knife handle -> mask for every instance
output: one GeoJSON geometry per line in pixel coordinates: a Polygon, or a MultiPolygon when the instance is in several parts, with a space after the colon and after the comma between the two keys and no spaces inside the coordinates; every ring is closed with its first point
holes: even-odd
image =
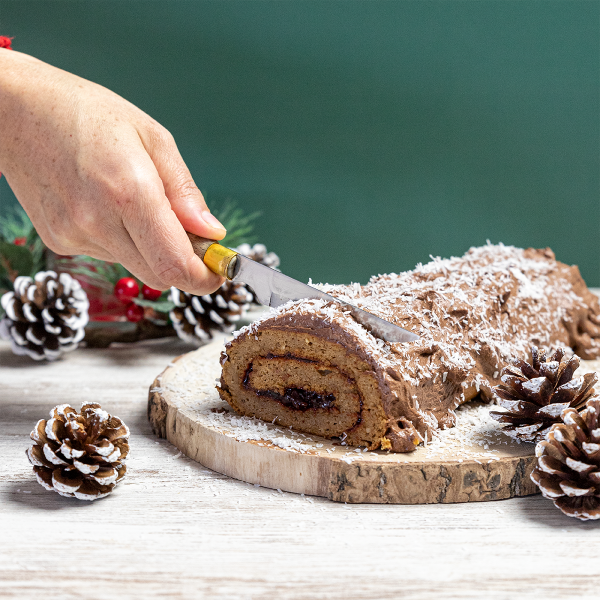
{"type": "Polygon", "coordinates": [[[211,271],[230,280],[234,277],[237,260],[237,253],[219,244],[217,241],[204,238],[191,233],[187,232],[188,237],[192,245],[194,252],[204,263],[211,271]]]}

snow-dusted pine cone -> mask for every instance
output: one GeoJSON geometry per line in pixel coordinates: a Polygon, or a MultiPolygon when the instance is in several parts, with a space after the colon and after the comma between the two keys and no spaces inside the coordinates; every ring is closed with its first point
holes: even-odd
{"type": "Polygon", "coordinates": [[[546,440],[538,443],[536,447],[538,462],[531,475],[531,479],[538,485],[543,496],[552,500],[557,507],[565,514],[583,520],[600,519],[600,399],[595,397],[587,401],[586,407],[580,412],[569,407],[562,414],[563,423],[555,424],[547,435],[546,440]]]}
{"type": "Polygon", "coordinates": [[[128,438],[130,429],[118,418],[110,415],[97,404],[84,403],[79,413],[67,404],[57,406],[51,410],[49,420],[40,420],[30,435],[34,443],[27,451],[27,455],[32,465],[38,481],[45,489],[58,492],[62,496],[75,497],[82,500],[94,500],[107,496],[125,475],[126,468],[123,463],[129,452],[128,438]]]}
{"type": "Polygon", "coordinates": [[[212,338],[212,331],[232,332],[235,328],[235,324],[246,312],[252,299],[252,295],[244,285],[225,282],[217,291],[208,295],[196,296],[172,287],[170,297],[175,306],[170,312],[170,317],[177,334],[180,338],[190,342],[204,342],[212,338]]]}
{"type": "Polygon", "coordinates": [[[267,252],[267,247],[263,244],[258,243],[250,246],[247,242],[237,247],[235,251],[253,260],[271,268],[276,269],[280,264],[280,260],[277,254],[273,252],[267,252]]]}
{"type": "MultiPolygon", "coordinates": [[[[277,270],[280,264],[280,260],[277,254],[273,252],[267,252],[267,247],[263,244],[258,243],[251,246],[247,242],[237,247],[235,251],[251,259],[264,265],[277,270]]],[[[250,303],[259,304],[253,292],[250,288],[247,288],[251,295],[250,303]]]]}
{"type": "Polygon", "coordinates": [[[502,384],[492,389],[497,402],[506,412],[489,411],[492,418],[507,425],[502,430],[509,436],[523,441],[534,442],[542,440],[554,423],[560,422],[560,415],[566,408],[581,409],[589,398],[594,395],[594,386],[597,380],[595,372],[573,380],[573,374],[579,366],[579,359],[576,355],[569,356],[564,348],[558,348],[548,357],[535,346],[532,349],[532,364],[516,358],[511,365],[503,368],[501,378],[502,384]]]}
{"type": "MultiPolygon", "coordinates": [[[[176,306],[170,313],[170,318],[179,337],[189,342],[204,342],[212,338],[212,331],[232,332],[235,328],[235,324],[243,317],[251,303],[257,303],[252,290],[243,284],[226,281],[215,293],[202,296],[197,296],[172,288],[170,299],[176,306]]],[[[271,268],[277,268],[279,264],[279,257],[273,252],[267,253],[266,247],[262,244],[251,245],[242,243],[235,251],[271,268]]]]}
{"type": "Polygon", "coordinates": [[[5,293],[0,301],[6,315],[0,321],[0,337],[10,340],[14,354],[26,354],[36,360],[56,360],[62,353],[74,350],[85,335],[84,329],[88,321],[89,301],[79,282],[66,273],[57,274],[53,271],[43,271],[36,274],[34,278],[22,276],[16,278],[13,285],[15,291],[5,293]]]}

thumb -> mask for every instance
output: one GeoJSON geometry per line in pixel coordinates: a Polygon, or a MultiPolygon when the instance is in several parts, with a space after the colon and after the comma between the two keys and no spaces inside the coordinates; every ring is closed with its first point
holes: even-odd
{"type": "Polygon", "coordinates": [[[172,209],[186,231],[206,238],[220,240],[226,235],[226,229],[210,211],[206,204],[202,194],[194,182],[192,177],[179,152],[175,142],[171,134],[159,125],[159,130],[152,135],[144,135],[140,132],[142,142],[154,164],[163,183],[165,194],[169,201],[172,209]]]}

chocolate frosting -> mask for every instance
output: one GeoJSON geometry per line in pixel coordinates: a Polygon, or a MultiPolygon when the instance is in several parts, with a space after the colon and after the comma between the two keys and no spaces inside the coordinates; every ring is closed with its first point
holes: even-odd
{"type": "Polygon", "coordinates": [[[291,331],[304,331],[342,344],[368,362],[377,374],[383,407],[389,421],[385,444],[390,443],[393,450],[404,451],[414,448],[414,442],[432,436],[434,429],[452,426],[455,421],[454,408],[480,394],[485,399],[491,399],[491,386],[497,384],[501,368],[514,357],[527,358],[532,344],[542,347],[569,346],[583,359],[593,359],[600,355],[600,309],[597,297],[588,290],[577,267],[557,262],[551,249],[521,249],[509,246],[489,245],[472,248],[461,258],[435,259],[408,272],[374,277],[365,287],[358,284],[341,286],[319,285],[320,289],[419,335],[421,339],[410,343],[388,343],[375,337],[355,321],[342,305],[316,300],[305,300],[287,304],[236,333],[236,338],[227,346],[222,361],[228,361],[228,350],[243,339],[250,339],[262,330],[273,328],[291,331]]]}

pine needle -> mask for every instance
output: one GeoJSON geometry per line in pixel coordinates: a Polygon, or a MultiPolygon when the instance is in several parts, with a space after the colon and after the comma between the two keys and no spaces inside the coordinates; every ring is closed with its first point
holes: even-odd
{"type": "Polygon", "coordinates": [[[16,206],[7,216],[3,217],[0,216],[0,238],[10,243],[14,242],[15,239],[20,238],[26,238],[28,239],[35,230],[31,221],[24,210],[20,206],[16,206]]]}
{"type": "Polygon", "coordinates": [[[227,234],[222,243],[229,247],[236,247],[243,243],[253,244],[257,238],[253,235],[254,227],[254,221],[260,216],[261,212],[246,213],[241,207],[240,209],[235,201],[227,199],[221,208],[215,209],[215,215],[227,230],[227,234]]]}
{"type": "Polygon", "coordinates": [[[116,283],[122,278],[132,276],[126,268],[117,263],[110,263],[97,259],[82,255],[78,255],[71,258],[56,258],[56,266],[60,271],[61,265],[64,270],[77,277],[78,280],[108,291],[112,291],[116,283]]]}

